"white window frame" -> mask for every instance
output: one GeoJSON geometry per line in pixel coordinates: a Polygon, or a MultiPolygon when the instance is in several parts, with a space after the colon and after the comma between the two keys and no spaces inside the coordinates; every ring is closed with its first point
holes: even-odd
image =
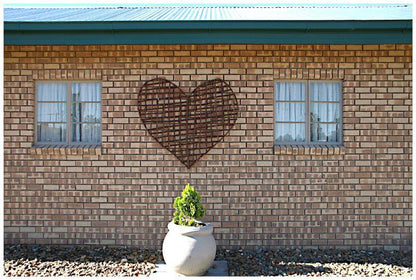
{"type": "MultiPolygon", "coordinates": [[[[45,145],[68,146],[74,147],[76,146],[97,145],[101,145],[102,141],[102,86],[101,81],[90,81],[92,80],[84,81],[80,80],[66,81],[57,81],[50,80],[46,81],[37,81],[35,84],[35,114],[34,119],[35,123],[34,128],[34,141],[36,145],[45,145]],[[61,83],[67,85],[67,100],[64,102],[55,102],[51,101],[50,103],[66,103],[66,110],[67,114],[66,119],[66,124],[67,128],[66,135],[66,142],[57,142],[49,141],[51,142],[38,141],[38,127],[37,129],[38,121],[38,84],[43,83],[61,83]],[[71,119],[71,105],[74,103],[94,103],[99,104],[100,108],[101,118],[101,122],[73,122],[71,119]],[[100,124],[100,129],[99,142],[72,142],[72,124],[81,124],[83,123],[87,123],[94,124],[92,123],[100,124]],[[72,101],[72,85],[77,83],[99,83],[101,91],[100,92],[100,101],[95,101],[91,102],[87,101],[72,101]]],[[[43,103],[47,103],[49,102],[40,102],[43,103]]],[[[54,123],[54,122],[46,122],[49,123],[54,123]]],[[[62,122],[55,122],[58,123],[62,122]]]]}
{"type": "Polygon", "coordinates": [[[274,117],[273,126],[273,132],[274,142],[275,146],[298,145],[299,146],[343,146],[343,88],[342,81],[336,80],[274,80],[273,106],[274,117]],[[339,98],[339,113],[340,111],[339,136],[338,134],[339,141],[337,142],[311,141],[311,130],[310,109],[311,105],[310,92],[310,84],[314,82],[327,83],[339,83],[340,87],[339,98]],[[277,141],[276,136],[276,130],[277,118],[276,105],[278,102],[276,99],[277,89],[277,85],[281,82],[298,82],[305,83],[305,123],[305,141],[301,142],[291,141],[292,142],[284,141],[277,141]]]}

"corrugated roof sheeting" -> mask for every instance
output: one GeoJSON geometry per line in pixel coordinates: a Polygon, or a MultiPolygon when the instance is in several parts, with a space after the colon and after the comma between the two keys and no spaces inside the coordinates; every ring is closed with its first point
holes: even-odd
{"type": "Polygon", "coordinates": [[[164,7],[156,6],[139,7],[87,8],[4,8],[4,22],[63,22],[108,21],[206,21],[227,20],[225,21],[254,20],[258,21],[267,20],[407,20],[412,19],[412,4],[334,4],[316,5],[318,4],[287,5],[281,5],[271,6],[205,6],[201,7],[195,6],[186,7],[182,6],[168,6],[164,7]]]}

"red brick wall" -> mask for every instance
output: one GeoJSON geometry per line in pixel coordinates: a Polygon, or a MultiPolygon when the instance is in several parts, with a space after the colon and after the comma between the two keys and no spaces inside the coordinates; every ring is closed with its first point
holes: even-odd
{"type": "Polygon", "coordinates": [[[4,171],[4,227],[6,243],[90,244],[129,245],[160,249],[172,212],[172,202],[188,181],[200,192],[207,209],[206,221],[214,223],[216,243],[222,247],[290,247],[410,249],[412,230],[411,172],[412,96],[412,46],[407,44],[389,45],[145,45],[49,46],[4,46],[4,73],[4,171]],[[138,91],[144,82],[155,77],[165,77],[189,91],[208,79],[221,78],[228,82],[237,96],[241,110],[237,123],[228,136],[189,170],[152,139],[144,129],[137,110],[138,91]],[[281,79],[343,80],[344,147],[324,149],[273,148],[273,100],[274,82],[281,79]],[[34,140],[34,83],[39,80],[98,80],[102,82],[102,148],[32,148],[34,140]]]}

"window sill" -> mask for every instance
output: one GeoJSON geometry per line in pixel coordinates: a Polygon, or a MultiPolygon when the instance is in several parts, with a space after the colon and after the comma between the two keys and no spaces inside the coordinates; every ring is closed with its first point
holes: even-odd
{"type": "Polygon", "coordinates": [[[37,145],[33,145],[30,149],[30,153],[33,155],[101,155],[101,144],[88,144],[79,146],[69,145],[45,144],[39,144],[37,145]]]}
{"type": "Polygon", "coordinates": [[[322,156],[329,155],[345,155],[345,147],[340,145],[322,144],[316,145],[286,144],[276,144],[274,147],[274,154],[277,155],[324,155],[322,156]]]}

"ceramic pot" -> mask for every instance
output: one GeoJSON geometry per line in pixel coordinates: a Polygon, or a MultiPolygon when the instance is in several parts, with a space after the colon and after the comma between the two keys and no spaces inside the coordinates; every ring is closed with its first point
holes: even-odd
{"type": "Polygon", "coordinates": [[[212,233],[213,233],[213,227],[209,224],[205,224],[205,226],[197,227],[177,225],[171,222],[167,225],[169,230],[163,242],[162,250],[164,259],[169,270],[183,275],[192,276],[203,275],[210,267],[212,265],[215,258],[216,250],[216,243],[212,233]]]}

